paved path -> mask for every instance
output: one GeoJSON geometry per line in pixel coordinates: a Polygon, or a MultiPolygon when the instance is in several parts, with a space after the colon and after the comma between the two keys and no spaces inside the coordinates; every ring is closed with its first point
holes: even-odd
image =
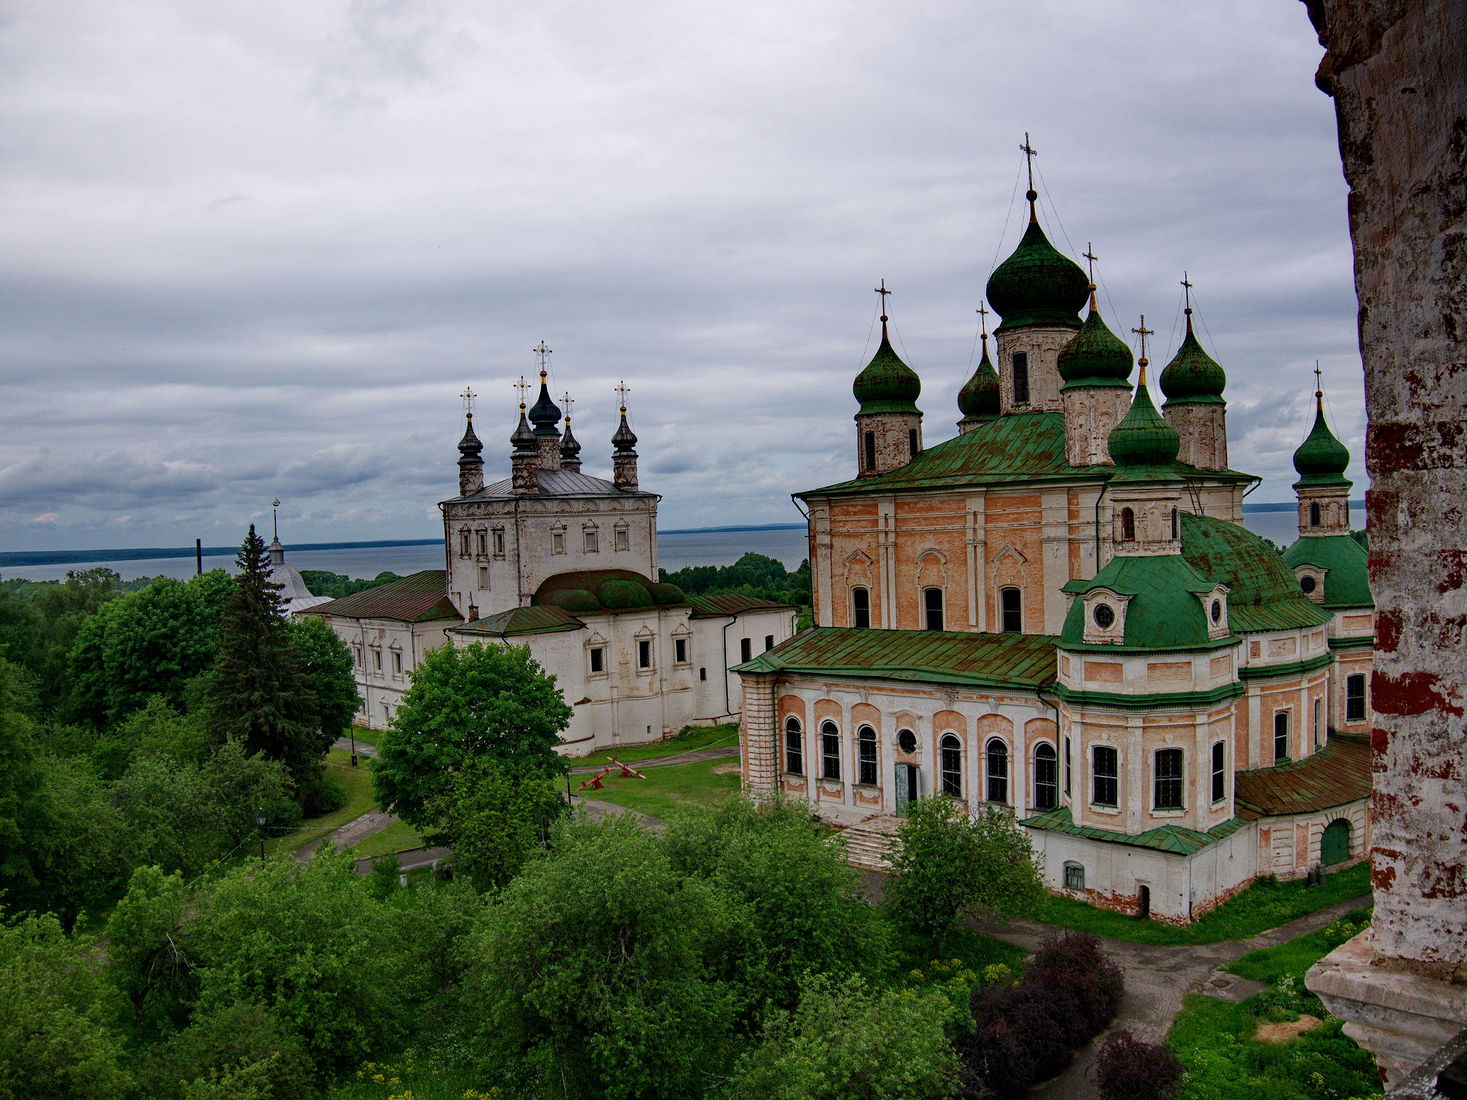
{"type": "MultiPolygon", "coordinates": [[[[726,757],[738,757],[738,745],[731,745],[694,750],[674,755],[644,760],[627,762],[629,767],[639,770],[647,768],[689,763],[726,757]]],[[[569,772],[574,775],[600,772],[610,765],[602,765],[573,766],[569,772]]]]}
{"type": "MultiPolygon", "coordinates": [[[[377,754],[375,747],[358,739],[355,743],[355,751],[359,757],[375,758],[377,754]]],[[[350,753],[353,746],[353,740],[348,737],[338,737],[331,747],[350,753]]]]}

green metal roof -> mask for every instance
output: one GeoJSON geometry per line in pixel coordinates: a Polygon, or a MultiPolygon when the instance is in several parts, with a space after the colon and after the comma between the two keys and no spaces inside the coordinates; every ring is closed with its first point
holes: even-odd
{"type": "Polygon", "coordinates": [[[1038,635],[815,627],[801,633],[750,661],[734,667],[733,671],[756,673],[796,673],[992,687],[1014,687],[1031,690],[1054,681],[1056,664],[1054,636],[1038,635]]]}
{"type": "Polygon", "coordinates": [[[1319,811],[1369,798],[1371,793],[1371,749],[1369,736],[1347,734],[1331,731],[1324,747],[1305,759],[1277,766],[1237,773],[1235,780],[1235,800],[1239,817],[1246,820],[1319,811]]]}
{"type": "Polygon", "coordinates": [[[459,634],[505,636],[556,632],[581,629],[585,626],[581,620],[562,608],[555,606],[531,606],[514,608],[455,628],[450,632],[459,634]]]}
{"type": "Polygon", "coordinates": [[[1322,404],[1322,393],[1316,390],[1316,413],[1311,432],[1293,455],[1293,463],[1300,476],[1293,488],[1342,486],[1348,487],[1352,484],[1343,476],[1350,459],[1349,451],[1331,432],[1325,420],[1322,404]]]}
{"type": "Polygon", "coordinates": [[[1136,388],[1130,408],[1122,419],[1111,431],[1107,439],[1107,449],[1117,468],[1116,479],[1127,480],[1138,474],[1142,480],[1155,480],[1158,472],[1170,475],[1180,448],[1179,432],[1156,409],[1149,394],[1143,370],[1142,377],[1136,388]]]}
{"type": "Polygon", "coordinates": [[[794,606],[739,593],[726,593],[714,595],[690,595],[685,598],[692,609],[691,618],[705,618],[735,616],[746,612],[778,610],[794,611],[794,606]]]}
{"type": "Polygon", "coordinates": [[[408,622],[418,622],[462,618],[446,594],[446,574],[444,570],[425,570],[397,580],[310,608],[304,613],[358,619],[385,619],[408,622]]]}
{"type": "Polygon", "coordinates": [[[983,354],[974,372],[961,389],[958,398],[958,407],[967,420],[985,419],[997,416],[1001,410],[1000,380],[989,356],[986,335],[983,341],[983,354]]]}
{"type": "Polygon", "coordinates": [[[1334,609],[1375,607],[1369,584],[1367,551],[1349,535],[1303,536],[1282,553],[1283,561],[1292,569],[1302,565],[1311,565],[1326,571],[1323,586],[1323,606],[1334,609]]]}
{"type": "Polygon", "coordinates": [[[1229,623],[1235,633],[1242,633],[1311,627],[1330,622],[1330,613],[1306,600],[1284,559],[1268,544],[1242,526],[1211,517],[1181,512],[1182,556],[1202,575],[1229,587],[1228,602],[1229,623]]]}
{"type": "Polygon", "coordinates": [[[881,344],[872,359],[856,378],[853,384],[853,393],[860,404],[858,415],[882,413],[901,413],[920,414],[915,403],[921,392],[921,384],[918,376],[892,349],[887,333],[886,320],[883,316],[881,344]]]}
{"type": "Polygon", "coordinates": [[[1079,310],[1084,305],[1088,291],[1088,277],[1079,266],[1056,250],[1040,228],[1031,204],[1029,223],[1016,249],[990,276],[986,289],[986,298],[1003,319],[996,332],[1024,326],[1080,327],[1079,310]]]}
{"type": "Polygon", "coordinates": [[[1023,825],[1097,841],[1151,849],[1185,856],[1189,856],[1209,845],[1236,833],[1246,823],[1238,818],[1231,819],[1205,832],[1176,825],[1161,826],[1138,834],[1134,834],[1074,824],[1070,809],[1065,806],[1020,821],[1023,825]]]}
{"type": "Polygon", "coordinates": [[[1091,308],[1081,329],[1058,353],[1057,361],[1059,373],[1065,381],[1064,390],[1086,388],[1130,388],[1129,378],[1133,365],[1130,348],[1107,327],[1095,305],[1092,294],[1091,308]]]}
{"type": "Polygon", "coordinates": [[[555,606],[570,612],[586,614],[614,611],[643,609],[655,606],[679,606],[688,604],[688,599],[677,586],[667,582],[655,581],[633,571],[624,568],[571,571],[554,575],[542,582],[531,599],[534,606],[555,606]]]}
{"type": "Polygon", "coordinates": [[[1226,375],[1221,366],[1207,354],[1195,337],[1189,308],[1187,312],[1185,337],[1174,357],[1162,371],[1159,382],[1168,404],[1224,404],[1222,393],[1226,384],[1226,375]]]}
{"type": "Polygon", "coordinates": [[[1077,596],[1101,587],[1132,598],[1126,602],[1123,645],[1113,646],[1088,646],[1083,642],[1087,607],[1079,598],[1071,602],[1059,642],[1068,648],[1170,650],[1217,646],[1220,642],[1210,639],[1206,610],[1198,597],[1212,591],[1217,584],[1202,575],[1181,556],[1116,556],[1093,579],[1069,581],[1062,590],[1077,596]]]}

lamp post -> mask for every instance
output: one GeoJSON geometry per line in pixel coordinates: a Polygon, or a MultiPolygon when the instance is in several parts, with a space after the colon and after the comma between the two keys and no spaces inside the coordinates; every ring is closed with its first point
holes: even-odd
{"type": "Polygon", "coordinates": [[[354,732],[355,730],[355,723],[350,728],[351,748],[351,766],[354,767],[358,766],[357,751],[354,732]]]}
{"type": "Polygon", "coordinates": [[[255,821],[258,828],[260,839],[260,856],[262,863],[266,860],[265,846],[265,826],[267,819],[266,813],[262,808],[258,808],[255,813],[255,821]]]}

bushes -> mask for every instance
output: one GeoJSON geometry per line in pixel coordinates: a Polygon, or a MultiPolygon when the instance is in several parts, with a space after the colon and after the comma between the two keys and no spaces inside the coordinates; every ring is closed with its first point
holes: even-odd
{"type": "Polygon", "coordinates": [[[1046,941],[1038,950],[1023,981],[1015,985],[980,988],[973,995],[974,1035],[957,1040],[955,1048],[963,1064],[966,1095],[975,1099],[990,1094],[1003,1100],[1023,1096],[1031,1084],[1057,1074],[1075,1050],[1101,1031],[1117,1012],[1123,988],[1121,972],[1101,951],[1097,939],[1084,933],[1069,933],[1046,941]]]}
{"type": "Polygon", "coordinates": [[[1183,1072],[1182,1063],[1167,1045],[1143,1042],[1124,1029],[1108,1036],[1101,1047],[1096,1065],[1096,1082],[1101,1100],[1173,1100],[1183,1072]]]}

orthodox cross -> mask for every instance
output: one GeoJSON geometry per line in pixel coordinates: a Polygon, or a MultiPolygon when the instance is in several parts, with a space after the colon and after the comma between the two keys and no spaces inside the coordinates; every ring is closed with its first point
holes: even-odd
{"type": "Polygon", "coordinates": [[[569,424],[571,420],[571,412],[574,402],[570,394],[567,392],[562,395],[562,406],[564,409],[564,418],[566,423],[569,424]]]}
{"type": "Polygon", "coordinates": [[[277,498],[272,499],[272,511],[273,531],[274,537],[278,542],[278,508],[282,502],[277,498]]]}
{"type": "Polygon", "coordinates": [[[1033,183],[1033,157],[1037,155],[1037,150],[1032,147],[1029,134],[1026,130],[1024,143],[1019,147],[1026,157],[1026,162],[1028,177],[1028,190],[1032,192],[1034,190],[1033,183]]]}
{"type": "Polygon", "coordinates": [[[1148,329],[1145,324],[1145,320],[1144,315],[1140,315],[1140,328],[1134,328],[1130,331],[1140,336],[1140,356],[1138,361],[1143,368],[1147,364],[1146,347],[1146,337],[1153,334],[1155,330],[1148,329]]]}
{"type": "Polygon", "coordinates": [[[477,395],[470,388],[466,386],[465,391],[459,396],[464,400],[466,414],[471,416],[474,400],[477,395]]]}
{"type": "Polygon", "coordinates": [[[981,316],[981,330],[983,338],[986,340],[987,336],[986,325],[986,318],[989,312],[986,308],[984,303],[980,300],[980,305],[976,311],[981,316]]]}
{"type": "Polygon", "coordinates": [[[1087,251],[1081,255],[1087,260],[1087,266],[1089,274],[1089,282],[1093,284],[1095,282],[1094,275],[1094,265],[1098,260],[1098,256],[1093,253],[1093,244],[1087,241],[1087,251]]]}
{"type": "Polygon", "coordinates": [[[548,358],[552,353],[552,349],[549,348],[542,339],[537,347],[530,349],[538,356],[540,371],[542,378],[548,373],[548,358]]]}
{"type": "Polygon", "coordinates": [[[618,395],[621,413],[626,413],[626,395],[630,389],[623,381],[619,381],[618,385],[613,389],[618,395]]]}
{"type": "Polygon", "coordinates": [[[881,297],[881,319],[883,322],[887,320],[885,300],[892,292],[885,287],[884,278],[882,278],[879,288],[875,288],[873,292],[878,293],[881,297]]]}
{"type": "Polygon", "coordinates": [[[531,388],[530,384],[522,374],[513,387],[518,391],[520,409],[522,410],[526,407],[526,392],[531,388]]]}
{"type": "Polygon", "coordinates": [[[1322,397],[1322,373],[1317,359],[1314,371],[1316,379],[1316,397],[1322,397]]]}
{"type": "Polygon", "coordinates": [[[1186,312],[1191,314],[1190,297],[1190,289],[1194,286],[1190,282],[1186,271],[1184,271],[1184,277],[1180,284],[1184,289],[1184,301],[1186,312]]]}

